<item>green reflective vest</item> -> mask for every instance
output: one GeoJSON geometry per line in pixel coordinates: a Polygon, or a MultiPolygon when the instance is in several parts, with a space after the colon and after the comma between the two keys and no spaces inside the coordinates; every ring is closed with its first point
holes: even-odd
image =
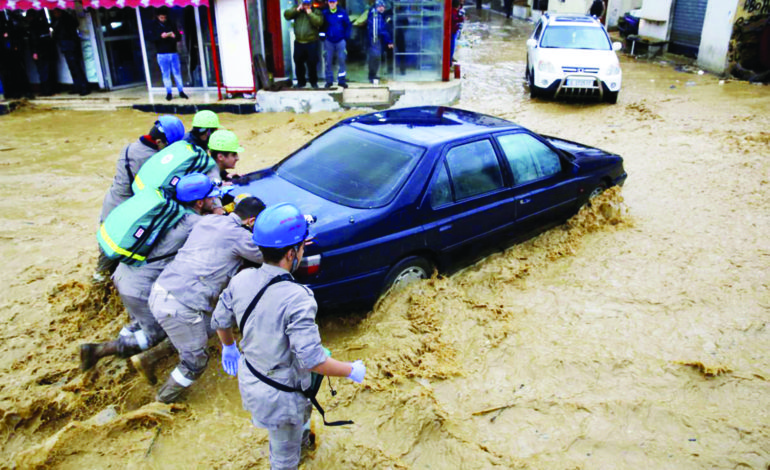
{"type": "Polygon", "coordinates": [[[201,148],[184,141],[178,141],[155,154],[143,165],[137,174],[132,185],[133,192],[137,194],[146,189],[159,189],[168,194],[175,194],[174,188],[181,177],[190,173],[197,172],[207,174],[216,166],[216,162],[201,148]]]}

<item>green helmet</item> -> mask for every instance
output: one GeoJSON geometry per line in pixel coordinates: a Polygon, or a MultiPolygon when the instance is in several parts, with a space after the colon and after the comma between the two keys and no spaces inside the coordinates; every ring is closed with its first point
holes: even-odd
{"type": "Polygon", "coordinates": [[[212,133],[209,139],[208,146],[210,150],[239,153],[245,151],[239,144],[237,136],[232,131],[221,129],[212,133]]]}
{"type": "Polygon", "coordinates": [[[216,129],[220,127],[220,123],[217,114],[212,111],[208,110],[203,110],[195,113],[192,123],[192,127],[196,128],[207,128],[216,129]]]}

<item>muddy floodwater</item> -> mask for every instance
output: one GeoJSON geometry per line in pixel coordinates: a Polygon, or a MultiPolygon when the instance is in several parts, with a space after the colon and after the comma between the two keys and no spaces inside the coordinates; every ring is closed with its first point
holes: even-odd
{"type": "MultiPolygon", "coordinates": [[[[462,63],[463,89],[459,107],[507,118],[536,131],[600,147],[623,155],[629,177],[624,187],[609,191],[565,224],[447,276],[439,275],[383,299],[370,313],[327,312],[319,319],[323,341],[340,360],[363,359],[369,370],[363,386],[333,379],[338,394],[332,398],[325,384],[319,395],[330,419],[354,419],[352,427],[325,428],[314,421],[318,446],[302,460],[305,469],[460,469],[517,468],[550,469],[770,469],[770,119],[770,89],[675,66],[670,60],[642,61],[621,55],[624,85],[617,105],[530,100],[524,82],[525,40],[532,26],[495,15],[478,18],[473,8],[456,58],[462,63]]],[[[154,392],[123,359],[103,360],[88,374],[78,372],[78,343],[109,340],[128,319],[113,291],[89,285],[96,254],[95,223],[121,147],[149,129],[153,116],[138,112],[86,112],[25,109],[0,118],[0,252],[3,261],[0,273],[0,468],[268,469],[266,432],[254,428],[241,406],[237,383],[221,370],[217,343],[211,342],[209,368],[181,406],[153,403],[154,392]]],[[[268,167],[340,119],[360,112],[344,113],[220,115],[223,125],[237,132],[245,149],[237,170],[245,172],[268,167]]],[[[175,365],[173,357],[163,365],[166,373],[175,365]]]]}

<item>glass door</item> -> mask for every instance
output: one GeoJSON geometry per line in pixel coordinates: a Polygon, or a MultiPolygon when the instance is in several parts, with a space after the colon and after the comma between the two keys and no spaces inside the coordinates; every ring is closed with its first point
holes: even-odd
{"type": "Polygon", "coordinates": [[[103,42],[104,47],[102,53],[103,59],[104,75],[108,80],[107,87],[111,89],[140,84],[145,81],[145,76],[136,15],[132,8],[113,8],[109,9],[99,8],[97,12],[97,28],[103,42]]]}

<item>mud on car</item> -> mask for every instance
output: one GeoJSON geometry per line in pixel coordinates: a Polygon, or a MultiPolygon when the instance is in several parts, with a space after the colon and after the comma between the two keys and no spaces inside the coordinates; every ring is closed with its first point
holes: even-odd
{"type": "Polygon", "coordinates": [[[539,20],[531,37],[526,41],[527,59],[525,74],[531,97],[549,96],[556,97],[594,97],[615,104],[621,88],[622,74],[616,52],[623,47],[619,42],[612,42],[605,28],[596,18],[584,15],[555,15],[545,14],[539,20]]]}
{"type": "Polygon", "coordinates": [[[621,156],[576,143],[538,134],[503,119],[448,107],[418,107],[377,112],[343,120],[274,166],[242,177],[232,194],[249,193],[262,199],[268,205],[289,201],[314,218],[312,241],[305,248],[305,256],[296,274],[297,279],[312,288],[320,305],[371,304],[387,290],[431,275],[435,268],[443,269],[498,240],[512,239],[557,224],[575,213],[592,196],[613,185],[622,185],[626,177],[621,156]]]}

